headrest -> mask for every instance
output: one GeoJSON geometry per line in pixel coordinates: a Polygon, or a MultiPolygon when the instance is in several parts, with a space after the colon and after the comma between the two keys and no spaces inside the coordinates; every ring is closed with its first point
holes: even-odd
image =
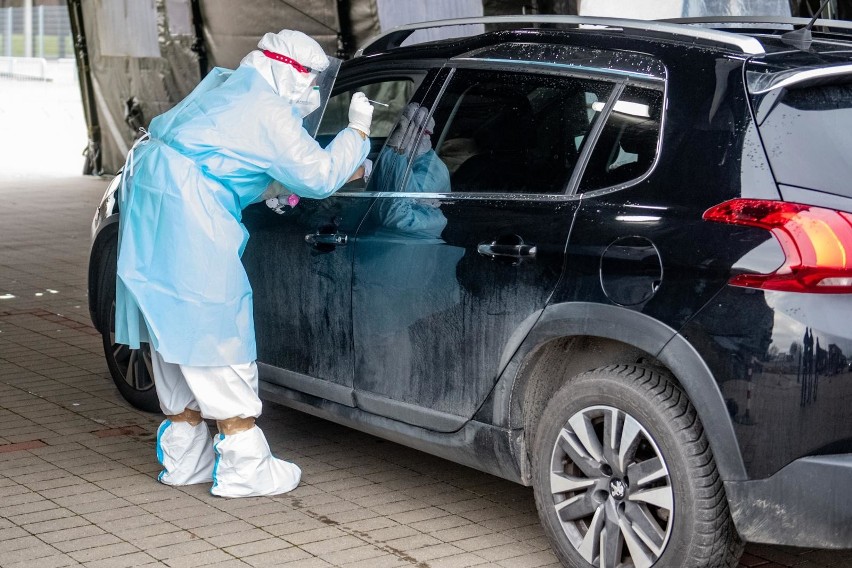
{"type": "Polygon", "coordinates": [[[646,120],[640,123],[634,123],[625,127],[619,139],[619,143],[622,149],[626,152],[634,154],[647,154],[653,147],[654,149],[659,127],[655,120],[646,120]]]}

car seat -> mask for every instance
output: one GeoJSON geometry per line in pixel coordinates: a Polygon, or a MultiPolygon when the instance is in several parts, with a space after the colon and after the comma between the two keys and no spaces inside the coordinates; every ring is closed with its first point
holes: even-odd
{"type": "Polygon", "coordinates": [[[612,168],[609,173],[609,185],[617,185],[638,178],[650,169],[656,152],[656,144],[658,132],[658,127],[656,121],[646,120],[639,123],[629,125],[624,128],[618,141],[620,149],[624,152],[636,155],[636,159],[612,168]]]}

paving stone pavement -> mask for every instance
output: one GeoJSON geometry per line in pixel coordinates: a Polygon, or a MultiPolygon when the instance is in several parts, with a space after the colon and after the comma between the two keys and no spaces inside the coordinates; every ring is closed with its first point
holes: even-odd
{"type": "MultiPolygon", "coordinates": [[[[230,500],[211,497],[206,486],[170,488],[156,482],[155,433],[160,417],[134,410],[122,400],[109,379],[99,336],[90,323],[85,297],[90,219],[107,180],[95,178],[35,179],[0,178],[0,352],[0,568],[77,566],[115,568],[138,566],[207,567],[268,566],[372,568],[537,567],[558,565],[536,517],[531,489],[267,402],[260,421],[275,453],[302,466],[303,482],[295,491],[280,497],[230,500]]],[[[750,545],[741,563],[745,567],[852,567],[852,553],[750,545]]]]}

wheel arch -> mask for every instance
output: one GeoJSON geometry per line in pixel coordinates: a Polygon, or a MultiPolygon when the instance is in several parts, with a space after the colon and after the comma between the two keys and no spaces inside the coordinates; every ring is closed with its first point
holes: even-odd
{"type": "Polygon", "coordinates": [[[690,343],[669,326],[647,315],[617,306],[580,302],[573,302],[549,306],[509,362],[492,394],[491,409],[493,423],[524,431],[523,447],[517,456],[525,483],[529,482],[531,473],[527,450],[531,448],[537,420],[550,397],[565,381],[582,372],[615,363],[640,364],[663,370],[675,378],[694,405],[704,428],[723,481],[746,480],[747,475],[730,416],[714,376],[700,355],[690,343]]]}

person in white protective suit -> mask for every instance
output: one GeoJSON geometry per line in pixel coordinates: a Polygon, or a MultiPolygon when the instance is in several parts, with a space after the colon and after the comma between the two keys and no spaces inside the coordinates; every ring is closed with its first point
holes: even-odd
{"type": "Polygon", "coordinates": [[[320,93],[314,85],[318,76],[330,63],[317,42],[300,32],[285,30],[277,34],[266,34],[235,71],[214,68],[187,98],[165,114],[156,117],[128,155],[119,202],[121,215],[116,294],[116,340],[137,349],[142,341],[151,345],[154,378],[160,405],[166,417],[157,432],[157,456],[163,467],[158,480],[173,486],[213,481],[212,494],[225,497],[271,495],[290,491],[298,485],[302,471],[294,464],[275,458],[255,420],[261,413],[250,285],[240,259],[249,235],[240,220],[242,208],[261,199],[273,179],[296,195],[320,199],[333,193],[355,174],[367,156],[373,108],[361,92],[352,96],[348,124],[324,150],[302,126],[302,119],[319,106],[320,93]],[[219,432],[213,441],[203,418],[216,420],[219,432]]]}

